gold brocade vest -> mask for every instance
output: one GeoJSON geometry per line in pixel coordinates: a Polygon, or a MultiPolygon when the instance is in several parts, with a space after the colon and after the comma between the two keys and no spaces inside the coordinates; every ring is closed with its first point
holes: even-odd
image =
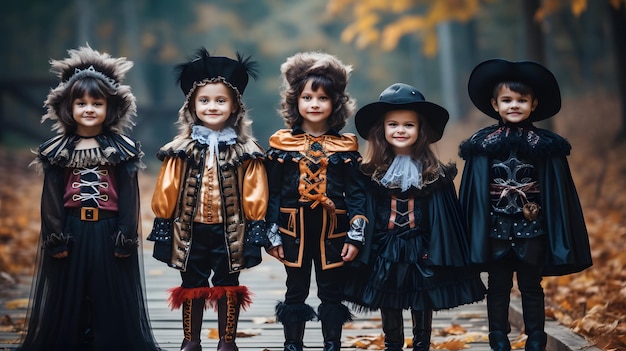
{"type": "MultiPolygon", "coordinates": [[[[178,205],[173,227],[173,239],[171,267],[185,271],[191,246],[193,234],[192,227],[199,199],[200,189],[202,185],[202,178],[206,160],[206,148],[193,148],[191,152],[181,191],[180,201],[178,205]]],[[[221,204],[226,245],[228,257],[229,269],[231,273],[240,271],[244,266],[243,246],[246,225],[240,200],[240,192],[241,177],[236,166],[232,166],[222,169],[219,165],[224,163],[227,156],[225,152],[219,151],[218,162],[213,166],[217,168],[218,184],[221,196],[221,204]]]]}

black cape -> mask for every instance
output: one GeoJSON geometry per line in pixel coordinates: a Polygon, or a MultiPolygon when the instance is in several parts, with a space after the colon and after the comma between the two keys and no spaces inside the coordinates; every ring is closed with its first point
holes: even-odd
{"type": "MultiPolygon", "coordinates": [[[[469,244],[461,215],[461,211],[453,181],[457,171],[455,165],[446,165],[442,167],[443,174],[437,181],[420,190],[414,188],[410,189],[425,202],[426,217],[422,219],[428,234],[427,242],[428,262],[422,269],[434,272],[434,276],[427,278],[422,281],[428,287],[422,297],[422,301],[415,301],[409,306],[386,306],[387,308],[443,310],[482,300],[486,291],[477,270],[470,268],[469,244]]],[[[366,240],[355,260],[347,264],[343,292],[343,299],[351,303],[355,309],[365,311],[378,309],[378,306],[373,306],[362,300],[365,287],[372,278],[373,263],[381,253],[373,248],[373,238],[378,226],[375,222],[376,205],[382,198],[391,196],[382,186],[362,175],[368,183],[370,190],[367,194],[366,206],[368,222],[365,235],[366,240]]],[[[387,304],[392,305],[398,303],[390,296],[387,304]]],[[[417,266],[422,265],[415,262],[417,266]]],[[[403,292],[408,295],[408,291],[403,292]]]]}
{"type": "Polygon", "coordinates": [[[472,263],[477,264],[484,269],[490,260],[490,217],[491,203],[489,193],[489,178],[490,157],[515,149],[522,156],[530,159],[537,166],[543,216],[548,239],[543,276],[559,276],[579,272],[591,266],[592,262],[588,237],[581,206],[566,157],[570,153],[571,146],[565,139],[552,132],[529,125],[522,128],[494,125],[480,130],[460,146],[460,156],[466,161],[461,182],[459,197],[464,214],[464,220],[470,236],[470,254],[472,263]]]}

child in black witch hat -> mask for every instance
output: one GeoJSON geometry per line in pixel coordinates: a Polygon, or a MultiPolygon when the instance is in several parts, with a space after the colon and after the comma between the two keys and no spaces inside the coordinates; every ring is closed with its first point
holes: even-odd
{"type": "Polygon", "coordinates": [[[260,249],[266,242],[264,219],[268,197],[267,178],[263,162],[264,152],[252,137],[249,120],[242,99],[249,77],[255,77],[255,63],[238,55],[236,59],[212,56],[204,49],[199,49],[195,57],[177,67],[178,79],[185,98],[178,120],[180,131],[174,140],[162,147],[157,156],[163,161],[153,196],[152,207],[156,216],[153,229],[148,239],[155,241],[154,257],[181,271],[182,285],[170,290],[169,304],[173,308],[182,307],[184,338],[180,350],[191,351],[201,350],[200,332],[205,305],[217,307],[218,317],[219,350],[237,350],[235,339],[240,309],[251,304],[251,295],[247,287],[239,285],[239,274],[242,269],[258,265],[262,259],[260,249]]]}
{"type": "Polygon", "coordinates": [[[560,110],[561,102],[559,86],[553,74],[542,65],[532,62],[512,62],[500,59],[492,59],[481,63],[474,69],[469,79],[468,89],[471,100],[478,109],[499,122],[495,125],[481,129],[460,145],[460,156],[466,161],[460,189],[460,198],[470,236],[472,262],[478,264],[489,273],[487,300],[490,345],[493,350],[510,350],[508,311],[513,275],[517,271],[517,282],[521,293],[525,331],[528,336],[525,350],[544,350],[546,346],[544,296],[541,284],[542,276],[563,275],[581,271],[592,264],[587,233],[580,204],[566,158],[572,148],[567,141],[555,133],[535,127],[533,123],[553,116],[560,110]]]}
{"type": "Polygon", "coordinates": [[[410,309],[413,323],[413,350],[429,350],[433,310],[446,309],[482,300],[485,290],[478,273],[468,271],[469,250],[453,180],[457,172],[455,164],[442,164],[431,149],[431,145],[442,137],[449,113],[442,107],[426,100],[418,90],[408,84],[396,83],[381,92],[379,101],[366,105],[357,112],[355,122],[358,133],[367,140],[367,149],[361,169],[368,179],[367,214],[369,221],[366,233],[368,240],[357,260],[364,264],[348,276],[344,291],[347,299],[366,309],[380,309],[386,350],[401,351],[404,344],[403,309],[410,309]]]}
{"type": "Polygon", "coordinates": [[[51,90],[45,102],[48,111],[42,120],[52,120],[58,135],[40,145],[35,163],[43,169],[44,179],[41,201],[41,242],[31,297],[32,301],[28,315],[28,329],[21,350],[145,350],[159,350],[152,333],[147,312],[141,266],[140,209],[138,171],[142,168],[140,144],[124,134],[128,131],[136,112],[136,103],[130,87],[122,83],[133,64],[125,58],[115,58],[86,46],[68,51],[70,57],[60,60],[51,60],[51,69],[61,80],[57,87],[51,90]]]}

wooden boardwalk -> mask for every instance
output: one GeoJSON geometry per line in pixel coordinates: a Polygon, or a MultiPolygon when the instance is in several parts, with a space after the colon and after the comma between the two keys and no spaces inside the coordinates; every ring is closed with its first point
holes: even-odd
{"type": "MultiPolygon", "coordinates": [[[[240,284],[248,286],[255,295],[252,304],[248,310],[241,313],[238,332],[248,335],[237,337],[237,343],[241,351],[256,350],[281,351],[283,340],[282,325],[274,322],[274,307],[278,301],[283,301],[285,274],[282,264],[264,253],[264,261],[258,266],[243,272],[240,277],[240,284]]],[[[150,317],[154,334],[160,346],[167,351],[178,350],[182,339],[181,310],[171,311],[166,302],[167,297],[166,289],[180,285],[180,277],[178,272],[153,259],[147,250],[144,259],[146,288],[150,317]]],[[[490,350],[486,340],[487,330],[486,310],[484,302],[463,306],[447,311],[435,312],[433,320],[433,341],[438,343],[453,337],[460,338],[464,335],[439,336],[443,329],[451,327],[452,323],[460,325],[466,332],[465,336],[470,335],[483,339],[468,344],[468,350],[481,351],[490,350]]],[[[367,335],[374,337],[381,333],[379,313],[357,314],[354,323],[345,327],[342,339],[344,345],[343,350],[364,350],[349,346],[351,337],[367,335]]],[[[26,309],[7,309],[5,302],[19,298],[27,298],[30,282],[26,278],[20,286],[0,303],[0,312],[3,316],[7,315],[14,320],[25,317],[26,309]]],[[[204,350],[216,350],[217,340],[209,337],[210,330],[217,328],[217,314],[212,310],[206,310],[204,316],[202,343],[204,350]]],[[[322,350],[322,336],[319,322],[309,322],[306,329],[304,341],[306,351],[315,351],[322,350]]],[[[11,350],[17,348],[18,333],[3,329],[0,333],[0,350],[11,350]]],[[[316,294],[314,279],[311,285],[311,292],[307,303],[316,309],[319,304],[316,294]]],[[[407,311],[405,315],[405,333],[408,338],[411,334],[411,326],[410,315],[407,311]]],[[[519,334],[519,330],[514,329],[510,335],[513,338],[519,334]]]]}
{"type": "MultiPolygon", "coordinates": [[[[248,286],[255,295],[251,306],[240,314],[238,332],[252,336],[236,338],[239,350],[264,350],[279,351],[283,349],[283,336],[282,325],[274,321],[274,308],[277,302],[283,300],[285,289],[285,273],[282,264],[264,253],[264,261],[258,266],[242,272],[240,276],[240,284],[248,286]]],[[[170,311],[166,303],[167,296],[166,290],[181,283],[178,272],[153,259],[147,253],[144,258],[148,302],[154,334],[161,347],[167,350],[178,350],[182,339],[181,310],[170,311]]],[[[456,323],[475,336],[487,336],[486,306],[483,302],[435,313],[433,320],[433,341],[440,342],[450,337],[438,336],[438,333],[456,323]]],[[[355,347],[348,347],[350,337],[366,335],[376,336],[381,333],[379,313],[357,314],[354,323],[344,329],[342,340],[344,344],[343,350],[362,350],[355,347]]],[[[210,329],[217,329],[217,315],[213,310],[206,310],[204,316],[202,343],[204,350],[215,350],[218,340],[209,338],[210,329]]],[[[306,329],[304,341],[307,350],[315,351],[322,350],[322,338],[320,322],[309,322],[306,329]]],[[[319,304],[316,294],[316,286],[313,278],[310,295],[307,303],[316,309],[319,304]]],[[[490,350],[485,339],[468,345],[470,350],[481,351],[490,350]]],[[[405,334],[409,337],[411,324],[408,311],[405,315],[405,334]]],[[[511,334],[512,338],[519,334],[519,330],[514,330],[511,334]]]]}

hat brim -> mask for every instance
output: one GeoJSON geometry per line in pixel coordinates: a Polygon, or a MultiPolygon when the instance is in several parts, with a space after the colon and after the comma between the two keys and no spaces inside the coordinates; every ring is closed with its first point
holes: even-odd
{"type": "Polygon", "coordinates": [[[558,82],[552,73],[545,67],[535,62],[527,61],[513,62],[501,59],[491,59],[483,62],[474,68],[468,82],[468,92],[472,102],[480,111],[497,120],[502,119],[494,109],[491,102],[494,87],[501,82],[521,82],[532,88],[538,103],[536,109],[531,113],[529,120],[533,122],[543,120],[554,116],[561,109],[561,97],[558,82]]]}
{"type": "Polygon", "coordinates": [[[378,101],[364,106],[355,114],[355,124],[357,131],[361,137],[367,140],[371,129],[378,120],[383,118],[387,112],[395,110],[411,110],[417,112],[430,127],[431,134],[429,135],[430,143],[433,143],[441,139],[446,125],[449,119],[449,112],[444,108],[431,102],[425,101],[419,101],[410,103],[396,104],[378,101]]]}

